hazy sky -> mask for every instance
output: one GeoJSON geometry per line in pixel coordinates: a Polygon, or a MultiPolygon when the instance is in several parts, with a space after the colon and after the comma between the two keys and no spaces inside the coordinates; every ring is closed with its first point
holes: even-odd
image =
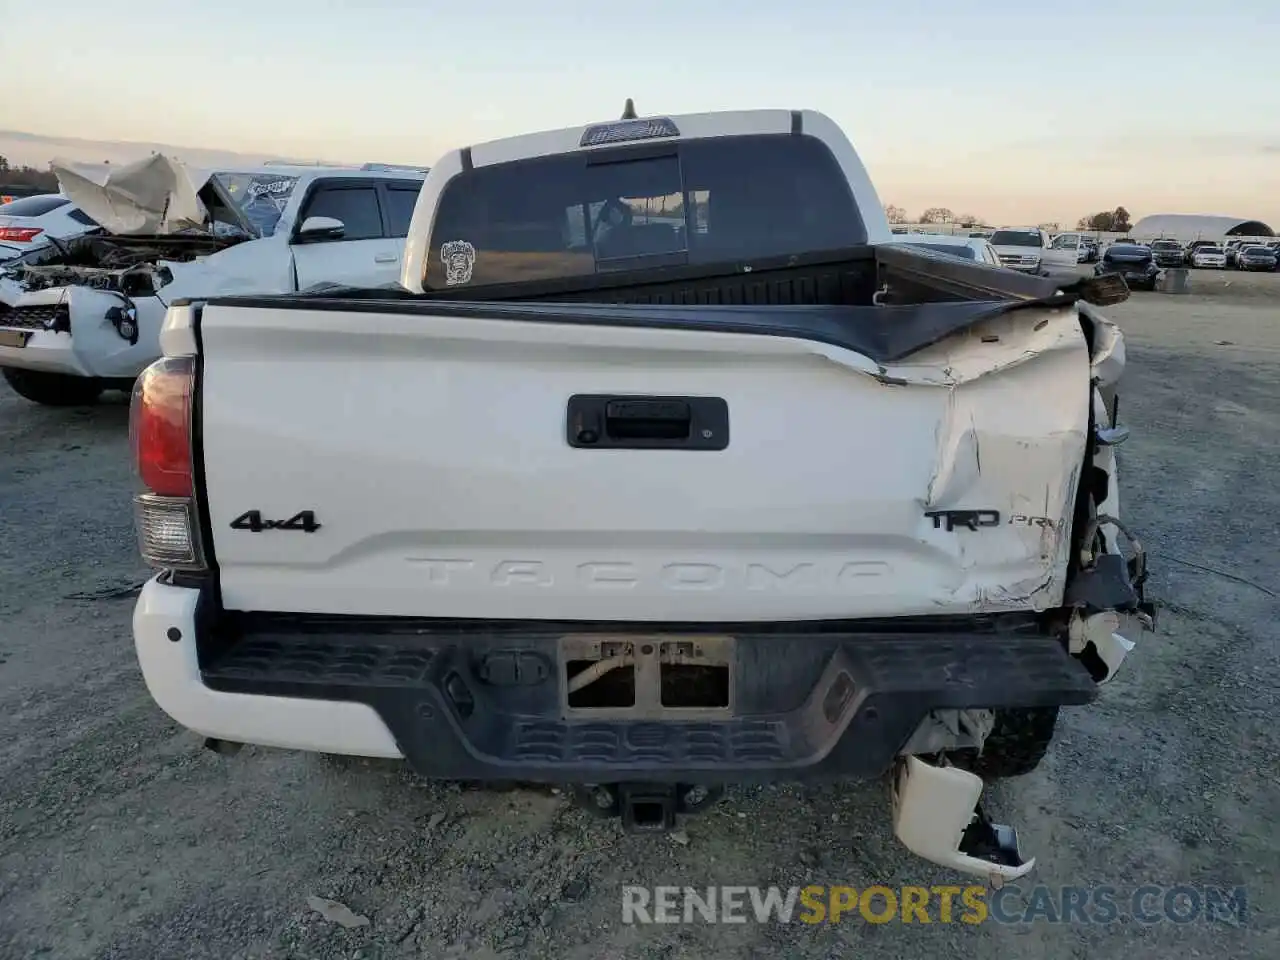
{"type": "Polygon", "coordinates": [[[331,0],[28,0],[6,4],[0,46],[10,91],[0,102],[0,129],[97,139],[153,141],[296,156],[429,163],[450,146],[615,117],[629,95],[643,114],[766,107],[819,108],[840,123],[863,155],[884,201],[917,210],[939,204],[999,221],[1074,220],[1083,213],[1124,204],[1134,213],[1195,212],[1260,217],[1280,227],[1280,0],[970,0],[753,0],[625,0],[586,2],[331,0]]]}

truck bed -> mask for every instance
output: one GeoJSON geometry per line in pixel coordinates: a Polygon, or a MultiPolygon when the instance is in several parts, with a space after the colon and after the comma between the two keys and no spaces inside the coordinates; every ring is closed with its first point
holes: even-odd
{"type": "Polygon", "coordinates": [[[1014,300],[1047,298],[1062,286],[1060,282],[1001,269],[916,247],[882,244],[740,264],[702,265],[625,271],[559,280],[533,281],[476,288],[455,285],[416,295],[398,288],[372,289],[326,285],[309,289],[300,296],[380,301],[505,302],[574,302],[667,305],[787,305],[868,306],[886,282],[893,287],[892,303],[919,303],[952,300],[1014,300]]]}
{"type": "Polygon", "coordinates": [[[684,267],[600,275],[593,278],[487,286],[481,291],[458,286],[416,295],[397,288],[371,289],[324,285],[293,296],[221,298],[214,302],[252,308],[292,304],[325,311],[421,313],[458,317],[479,316],[536,322],[705,330],[803,338],[855,351],[879,363],[900,359],[984,318],[1026,305],[1059,302],[1060,283],[912,248],[866,246],[845,251],[743,266],[727,263],[720,268],[684,267]]]}

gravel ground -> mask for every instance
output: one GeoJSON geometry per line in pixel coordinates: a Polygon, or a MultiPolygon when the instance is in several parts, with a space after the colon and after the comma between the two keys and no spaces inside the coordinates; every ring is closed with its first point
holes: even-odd
{"type": "Polygon", "coordinates": [[[955,879],[904,854],[891,838],[884,784],[739,791],[673,839],[634,837],[586,816],[549,791],[483,792],[419,781],[398,766],[249,748],[233,757],[214,756],[157,710],[145,691],[130,643],[132,590],[146,574],[134,556],[124,398],[117,395],[84,412],[38,408],[0,388],[0,958],[352,958],[466,956],[701,958],[1001,956],[1011,958],[1276,957],[1280,805],[1277,612],[1280,573],[1275,550],[1280,514],[1280,276],[1196,272],[1193,296],[1137,295],[1111,312],[1126,328],[1131,361],[1121,409],[1134,434],[1122,450],[1127,516],[1153,553],[1153,589],[1167,604],[1158,634],[1144,634],[1129,665],[1094,708],[1069,711],[1043,768],[993,790],[997,818],[1021,826],[1025,848],[1039,855],[1038,884],[1113,886],[1121,903],[1143,883],[1247,887],[1248,914],[1242,923],[868,924],[623,925],[620,888],[625,884],[939,884],[955,879]],[[310,895],[343,902],[370,923],[347,930],[307,906],[310,895]]]}

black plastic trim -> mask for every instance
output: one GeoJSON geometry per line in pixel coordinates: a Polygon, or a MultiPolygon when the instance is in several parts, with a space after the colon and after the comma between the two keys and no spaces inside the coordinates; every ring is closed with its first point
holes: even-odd
{"type": "Polygon", "coordinates": [[[215,541],[211,524],[207,493],[206,465],[203,449],[203,393],[205,354],[201,326],[204,304],[198,301],[188,301],[194,309],[191,328],[196,347],[192,394],[191,435],[194,502],[206,566],[202,572],[173,572],[174,585],[201,588],[200,603],[209,617],[215,617],[220,604],[221,592],[215,550],[215,541]]]}
{"type": "Polygon", "coordinates": [[[790,134],[798,136],[803,134],[803,115],[801,111],[796,110],[792,110],[790,116],[790,134]]]}
{"type": "MultiPolygon", "coordinates": [[[[991,317],[1004,314],[1028,304],[991,301],[965,301],[873,307],[707,306],[686,307],[621,304],[529,304],[348,300],[333,298],[294,299],[236,298],[210,301],[210,305],[252,308],[290,308],[361,313],[425,314],[559,324],[697,330],[803,339],[848,349],[879,363],[892,363],[991,317]]],[[[1045,306],[1070,304],[1071,300],[1045,301],[1045,306]]]]}
{"type": "MultiPolygon", "coordinates": [[[[731,304],[670,304],[598,302],[533,302],[497,299],[466,301],[392,290],[331,290],[319,295],[217,297],[208,301],[211,306],[446,316],[563,324],[714,331],[804,339],[852,350],[878,363],[893,363],[983,320],[1021,308],[1036,306],[1070,306],[1078,298],[1058,293],[1056,282],[988,268],[955,258],[948,264],[906,249],[882,247],[873,251],[877,266],[909,290],[913,281],[923,289],[918,301],[879,306],[771,302],[731,304]],[[923,290],[933,287],[948,289],[956,299],[928,303],[923,290]]],[[[748,277],[721,267],[724,287],[744,292],[744,284],[766,288],[772,278],[752,270],[748,277]]],[[[827,261],[818,272],[834,281],[845,268],[845,263],[827,261]]],[[[654,284],[671,282],[670,274],[657,270],[641,275],[654,284]]],[[[793,284],[805,283],[798,266],[792,266],[793,284]]],[[[615,290],[639,278],[618,276],[615,290]]],[[[706,267],[689,268],[693,276],[706,277],[706,267]]],[[[857,263],[867,260],[865,252],[848,262],[857,263]]]]}

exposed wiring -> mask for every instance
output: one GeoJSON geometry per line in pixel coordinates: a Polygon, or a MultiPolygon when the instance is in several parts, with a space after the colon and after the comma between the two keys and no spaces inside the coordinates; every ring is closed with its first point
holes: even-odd
{"type": "Polygon", "coordinates": [[[1159,558],[1193,569],[1212,574],[1234,582],[1253,587],[1268,596],[1274,598],[1280,596],[1274,591],[1252,580],[1214,568],[1165,554],[1157,554],[1159,558]]]}

